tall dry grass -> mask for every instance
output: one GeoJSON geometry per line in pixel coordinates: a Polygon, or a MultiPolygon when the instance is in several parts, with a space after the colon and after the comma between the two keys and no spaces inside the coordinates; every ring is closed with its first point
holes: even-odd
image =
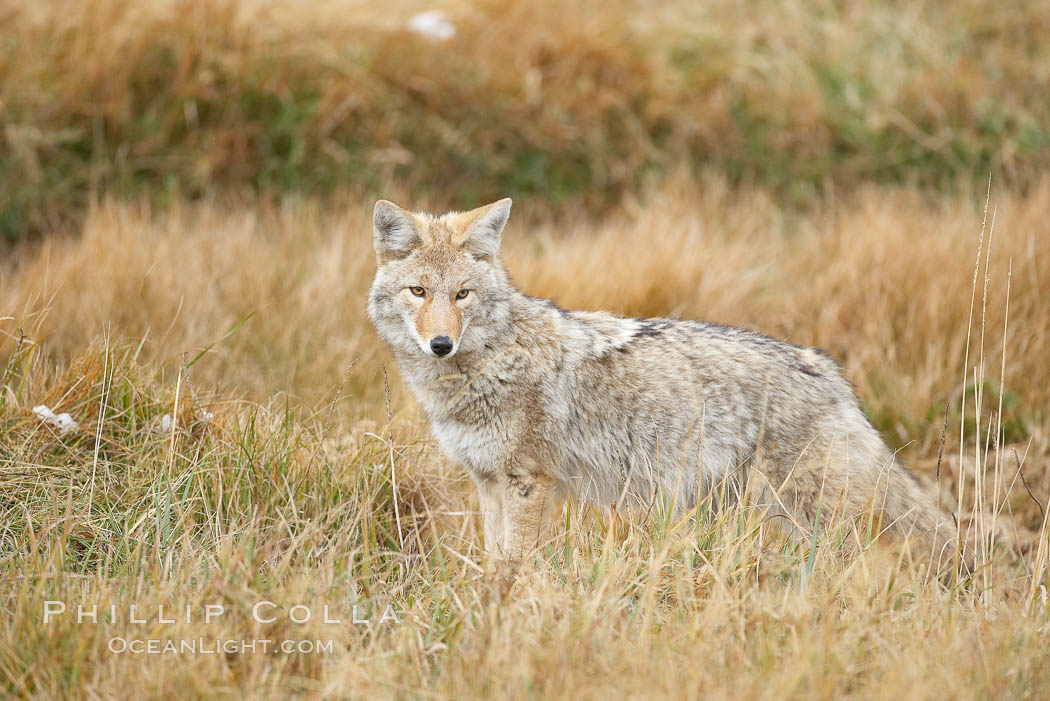
{"type": "MultiPolygon", "coordinates": [[[[785,212],[764,190],[732,191],[719,178],[697,182],[682,178],[595,224],[583,216],[549,219],[517,206],[505,238],[505,261],[515,281],[530,293],[550,297],[567,307],[606,309],[628,315],[677,315],[755,328],[793,342],[824,347],[841,361],[880,427],[896,442],[920,441],[917,453],[928,455],[938,441],[923,434],[942,425],[945,404],[957,405],[983,202],[961,196],[931,197],[901,189],[865,189],[845,199],[826,198],[809,213],[785,212]]],[[[141,360],[172,370],[207,347],[208,353],[192,370],[198,382],[240,392],[257,401],[284,391],[309,406],[323,406],[332,396],[346,366],[355,363],[346,380],[357,402],[339,408],[351,419],[374,414],[381,399],[381,363],[391,364],[364,315],[365,295],[374,271],[369,224],[371,202],[348,198],[331,206],[293,198],[276,205],[253,203],[182,204],[153,217],[147,206],[108,203],[93,212],[80,238],[52,238],[4,263],[0,289],[7,335],[21,328],[61,363],[73,359],[106,330],[115,338],[135,338],[141,360]]],[[[990,298],[984,313],[986,366],[997,368],[1002,355],[1007,274],[1011,284],[1004,408],[1015,436],[1041,434],[1050,400],[1050,370],[1042,360],[1050,355],[1045,290],[1050,289],[1050,271],[1043,262],[1050,249],[1045,213],[1050,207],[1050,184],[1044,181],[1027,196],[994,192],[995,234],[988,235],[990,298]]]]}
{"type": "Polygon", "coordinates": [[[677,522],[661,514],[630,528],[576,505],[509,598],[500,601],[480,570],[480,533],[470,481],[435,448],[419,411],[364,316],[365,292],[373,274],[368,200],[176,203],[163,210],[108,200],[90,213],[82,235],[25,246],[0,266],[0,328],[4,355],[0,442],[0,603],[0,675],[6,692],[30,697],[154,695],[283,697],[406,696],[712,696],[917,698],[1042,697],[1050,687],[1047,499],[1050,489],[1049,396],[1050,182],[1041,180],[1026,194],[992,191],[987,216],[981,200],[873,187],[822,200],[804,212],[785,210],[766,191],[730,189],[724,180],[678,178],[597,222],[581,215],[552,218],[518,207],[505,236],[505,263],[521,287],[567,306],[695,317],[752,327],[795,342],[822,345],[841,361],[874,421],[911,466],[934,480],[977,554],[979,569],[968,582],[932,583],[901,548],[858,540],[845,524],[821,539],[785,540],[747,509],[677,522]],[[333,640],[328,654],[118,655],[107,648],[114,636],[138,639],[244,638],[333,640]],[[43,624],[45,600],[118,606],[118,622],[95,626],[68,616],[43,624]],[[362,626],[347,623],[353,602],[397,606],[402,622],[362,626]],[[289,623],[290,606],[326,604],[343,614],[343,625],[289,623]],[[60,436],[30,412],[40,402],[79,421],[79,429],[60,436]],[[265,598],[282,613],[273,624],[252,621],[250,605],[265,598]],[[193,622],[160,623],[156,605],[193,611],[193,622]],[[208,603],[223,603],[229,612],[214,624],[199,621],[208,603]],[[147,625],[128,621],[131,603],[148,613],[147,625]]]}

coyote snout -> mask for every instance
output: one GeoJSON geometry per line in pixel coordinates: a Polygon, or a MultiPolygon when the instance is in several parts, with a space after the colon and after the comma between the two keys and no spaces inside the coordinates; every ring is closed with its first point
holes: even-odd
{"type": "Polygon", "coordinates": [[[414,326],[424,352],[437,357],[447,357],[455,354],[463,331],[463,314],[457,302],[463,303],[463,299],[458,300],[452,295],[438,285],[428,289],[423,286],[413,287],[409,290],[416,310],[414,316],[414,326]]]}

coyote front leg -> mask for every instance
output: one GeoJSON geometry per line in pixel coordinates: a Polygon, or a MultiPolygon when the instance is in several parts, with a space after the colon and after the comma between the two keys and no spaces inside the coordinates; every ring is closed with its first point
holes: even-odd
{"type": "Polygon", "coordinates": [[[484,547],[487,559],[494,559],[500,550],[504,535],[504,523],[503,490],[498,478],[494,476],[487,476],[482,478],[475,478],[483,520],[484,538],[484,547]]]}
{"type": "Polygon", "coordinates": [[[484,521],[485,550],[487,555],[499,569],[515,570],[532,549],[540,545],[547,531],[547,526],[561,501],[553,479],[546,475],[513,468],[498,474],[477,481],[478,490],[484,521]]]}

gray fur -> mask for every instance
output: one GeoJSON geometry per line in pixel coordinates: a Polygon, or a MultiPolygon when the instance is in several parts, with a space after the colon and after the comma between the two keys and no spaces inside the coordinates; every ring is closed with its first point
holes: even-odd
{"type": "Polygon", "coordinates": [[[658,499],[682,512],[705,498],[712,509],[745,495],[804,530],[814,526],[818,508],[856,516],[871,506],[898,533],[922,536],[932,547],[943,546],[951,527],[944,514],[899,462],[867,419],[836,363],[824,351],[788,344],[748,330],[694,321],[626,318],[607,313],[566,311],[516,290],[497,258],[477,258],[462,244],[472,214],[413,215],[422,225],[422,244],[400,260],[381,260],[370,294],[368,312],[382,337],[391,345],[405,379],[422,404],[445,453],[468,469],[477,484],[485,517],[486,547],[501,557],[515,559],[534,543],[541,527],[568,494],[608,507],[648,509],[658,499]],[[425,285],[439,305],[458,288],[470,284],[470,304],[449,311],[460,315],[463,330],[453,355],[441,359],[429,354],[417,318],[418,304],[403,293],[404,285],[425,285]]]}

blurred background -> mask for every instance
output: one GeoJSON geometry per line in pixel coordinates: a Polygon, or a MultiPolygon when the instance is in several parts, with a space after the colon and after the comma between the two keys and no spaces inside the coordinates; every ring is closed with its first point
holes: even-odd
{"type": "Polygon", "coordinates": [[[534,208],[603,210],[674,172],[722,174],[730,183],[768,187],[787,205],[806,204],[814,195],[871,181],[940,190],[976,180],[981,196],[990,174],[997,185],[1025,188],[1050,162],[1050,4],[1039,0],[933,0],[929,2],[793,0],[758,5],[741,0],[412,2],[221,0],[101,0],[89,3],[1,1],[0,12],[0,232],[9,242],[57,230],[77,230],[91,202],[107,195],[164,203],[231,193],[256,197],[293,193],[326,197],[344,190],[375,194],[394,184],[444,206],[470,207],[507,195],[534,208]]]}

